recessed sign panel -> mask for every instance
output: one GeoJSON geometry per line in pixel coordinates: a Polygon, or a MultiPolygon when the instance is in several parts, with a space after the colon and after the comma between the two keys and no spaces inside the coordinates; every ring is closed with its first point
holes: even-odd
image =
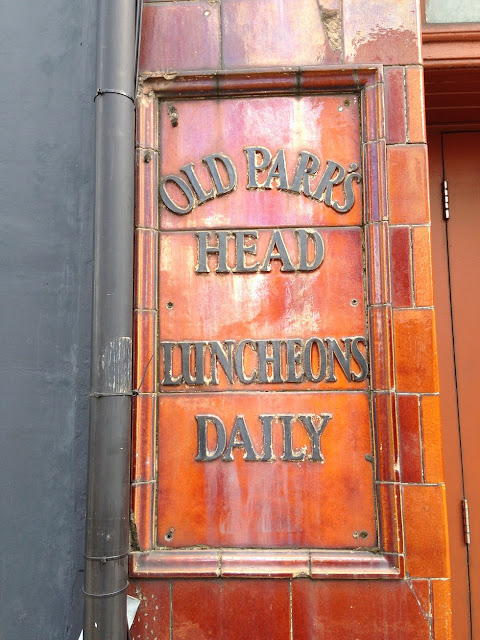
{"type": "Polygon", "coordinates": [[[190,100],[160,103],[160,261],[158,361],[159,367],[157,545],[170,547],[303,548],[348,549],[376,546],[368,334],[366,305],[359,107],[355,93],[317,96],[190,100]]]}

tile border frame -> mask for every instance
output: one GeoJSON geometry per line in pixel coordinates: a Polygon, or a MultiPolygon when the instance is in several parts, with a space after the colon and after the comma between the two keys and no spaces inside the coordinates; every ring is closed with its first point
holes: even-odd
{"type": "MultiPolygon", "coordinates": [[[[176,577],[301,577],[346,579],[401,578],[405,576],[402,506],[400,493],[401,479],[397,469],[398,451],[398,428],[395,410],[383,421],[377,419],[373,398],[379,394],[395,397],[395,381],[392,315],[392,292],[390,275],[387,188],[383,69],[382,65],[357,65],[346,67],[317,67],[200,72],[176,74],[144,74],[140,77],[137,104],[137,163],[136,226],[145,228],[141,221],[148,219],[155,221],[148,228],[158,229],[158,215],[146,216],[142,208],[153,200],[158,209],[158,196],[147,191],[153,187],[144,176],[157,163],[158,133],[158,102],[166,99],[212,98],[321,95],[342,92],[358,93],[360,97],[361,131],[360,143],[363,161],[363,197],[366,275],[366,311],[369,318],[373,312],[381,319],[382,329],[374,330],[369,322],[369,345],[378,344],[380,338],[384,353],[383,364],[374,361],[373,349],[369,348],[370,370],[371,422],[375,462],[373,491],[377,518],[378,550],[268,549],[170,549],[160,548],[142,551],[133,551],[130,555],[130,576],[135,577],[169,578],[176,577]],[[378,475],[378,452],[382,442],[392,443],[391,477],[394,489],[387,505],[381,505],[378,475]],[[364,176],[372,155],[375,161],[368,169],[374,175],[364,176]]],[[[149,533],[151,541],[155,540],[155,518],[153,514],[149,533]]],[[[146,347],[135,337],[134,349],[141,351],[146,347]]],[[[155,291],[155,311],[158,324],[158,291],[155,291]]],[[[157,368],[156,348],[152,367],[157,368]]],[[[141,539],[148,538],[147,532],[141,531],[141,539]]],[[[136,273],[135,290],[139,287],[136,273]]]]}

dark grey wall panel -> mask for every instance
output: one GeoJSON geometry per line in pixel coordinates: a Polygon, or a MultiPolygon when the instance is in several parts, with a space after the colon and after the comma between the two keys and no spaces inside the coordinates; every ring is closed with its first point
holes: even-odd
{"type": "Polygon", "coordinates": [[[94,153],[94,124],[96,3],[92,0],[73,2],[58,0],[41,3],[6,0],[0,7],[2,30],[0,41],[0,331],[1,339],[0,382],[0,639],[77,640],[82,622],[83,555],[88,407],[94,153]]]}

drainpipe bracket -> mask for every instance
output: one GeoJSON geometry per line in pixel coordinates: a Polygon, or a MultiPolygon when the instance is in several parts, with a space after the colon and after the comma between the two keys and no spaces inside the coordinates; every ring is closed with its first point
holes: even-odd
{"type": "Polygon", "coordinates": [[[134,105],[135,101],[133,97],[125,92],[119,90],[111,89],[102,89],[98,88],[94,99],[94,103],[96,99],[99,95],[108,94],[115,94],[120,95],[127,98],[131,100],[134,105]]]}

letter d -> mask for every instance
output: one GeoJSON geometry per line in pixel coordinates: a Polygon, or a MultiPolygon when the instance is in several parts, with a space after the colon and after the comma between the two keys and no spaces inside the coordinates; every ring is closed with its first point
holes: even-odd
{"type": "Polygon", "coordinates": [[[198,438],[198,454],[195,458],[196,461],[212,461],[218,458],[223,454],[226,444],[226,433],[224,425],[221,420],[217,416],[205,414],[196,415],[198,438]],[[207,431],[209,422],[213,424],[216,430],[217,442],[215,449],[212,451],[209,450],[207,444],[207,431]]]}
{"type": "Polygon", "coordinates": [[[215,187],[218,196],[226,194],[234,190],[237,184],[237,176],[235,167],[232,161],[224,154],[218,153],[216,154],[211,154],[203,158],[203,162],[207,165],[213,180],[215,187]],[[228,176],[228,184],[224,186],[217,163],[219,162],[222,164],[228,176]]]}

